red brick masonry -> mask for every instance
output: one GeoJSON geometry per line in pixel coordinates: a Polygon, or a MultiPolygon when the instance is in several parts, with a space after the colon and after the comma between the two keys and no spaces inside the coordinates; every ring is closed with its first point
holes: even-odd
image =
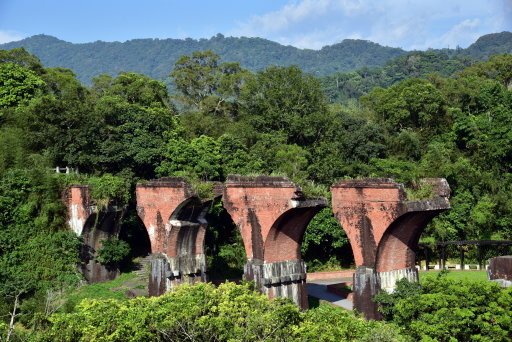
{"type": "Polygon", "coordinates": [[[375,305],[370,298],[382,288],[392,291],[396,280],[405,277],[417,280],[417,272],[415,268],[415,252],[421,234],[431,219],[443,211],[450,208],[449,199],[450,189],[445,179],[426,179],[421,182],[432,187],[432,197],[426,200],[408,201],[403,185],[388,179],[377,179],[345,180],[331,186],[333,212],[345,231],[351,244],[357,268],[354,277],[354,305],[357,310],[364,312],[368,318],[379,318],[375,305]]]}

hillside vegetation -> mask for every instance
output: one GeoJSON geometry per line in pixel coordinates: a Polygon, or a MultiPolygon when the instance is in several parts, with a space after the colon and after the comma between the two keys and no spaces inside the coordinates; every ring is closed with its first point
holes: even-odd
{"type": "MultiPolygon", "coordinates": [[[[101,326],[103,332],[123,335],[110,324],[116,316],[116,327],[131,327],[118,312],[130,312],[130,319],[142,323],[140,313],[165,315],[150,309],[156,303],[166,303],[167,298],[124,303],[85,302],[69,314],[52,315],[63,310],[55,298],[82,282],[75,265],[79,262],[80,239],[67,230],[61,191],[72,181],[93,185],[97,203],[120,202],[127,205],[122,238],[132,247],[131,258],[140,244],[136,232],[145,231],[136,215],[132,188],[140,180],[169,176],[183,176],[196,185],[206,181],[224,181],[227,175],[282,174],[301,185],[308,196],[329,196],[328,187],[340,178],[391,177],[417,190],[420,177],[446,177],[451,187],[451,210],[435,218],[422,237],[427,240],[512,239],[512,54],[494,55],[487,61],[473,64],[458,72],[436,70],[437,58],[425,53],[427,67],[439,73],[402,71],[409,76],[388,86],[370,89],[347,105],[328,102],[319,79],[296,67],[271,66],[255,73],[234,62],[224,62],[213,51],[198,51],[180,57],[167,71],[174,82],[175,94],[170,96],[163,82],[141,74],[126,71],[114,77],[106,74],[95,77],[91,86],[84,86],[70,69],[43,67],[38,58],[21,49],[0,52],[0,318],[0,330],[9,328],[12,313],[20,336],[48,328],[46,340],[94,339],[93,331],[76,329],[75,322],[88,322],[86,327],[101,326]],[[78,179],[52,173],[54,166],[77,167],[82,174],[78,179]]],[[[346,236],[328,208],[318,214],[307,229],[302,252],[310,270],[330,264],[350,266],[352,256],[346,236]]],[[[212,273],[224,270],[241,270],[245,257],[236,228],[218,200],[210,206],[207,242],[208,266],[212,273]]],[[[262,310],[253,316],[296,318],[298,330],[309,316],[288,311],[289,303],[260,304],[263,299],[244,295],[248,289],[226,287],[219,291],[204,287],[231,321],[236,319],[219,298],[234,293],[242,295],[241,308],[257,302],[262,310]]],[[[497,339],[506,340],[508,316],[497,322],[476,300],[476,310],[461,307],[453,318],[480,319],[459,336],[472,336],[491,330],[497,339]]],[[[510,312],[510,291],[494,295],[483,287],[487,296],[510,312]]],[[[441,294],[435,314],[439,317],[459,299],[441,294]]],[[[152,335],[180,328],[178,322],[163,320],[158,330],[140,330],[152,335]]],[[[217,334],[226,333],[220,327],[205,317],[204,326],[217,334]]],[[[196,305],[191,319],[215,314],[196,305]]],[[[392,318],[398,322],[411,322],[412,310],[392,318]]],[[[194,301],[200,293],[183,291],[184,300],[194,301]]],[[[421,293],[422,306],[429,307],[429,294],[421,293]]],[[[435,326],[431,316],[413,316],[435,326]]],[[[417,328],[414,337],[421,338],[430,332],[417,328]]],[[[476,251],[470,250],[466,255],[468,262],[476,258],[476,251]]],[[[324,321],[310,323],[319,332],[324,321]]],[[[288,335],[290,326],[274,328],[288,335]]],[[[501,251],[487,250],[484,258],[501,251]]],[[[256,324],[254,332],[260,334],[263,328],[256,324]]],[[[366,324],[359,331],[366,337],[366,324]]]]}
{"type": "MultiPolygon", "coordinates": [[[[220,56],[222,60],[239,62],[243,68],[253,71],[259,71],[271,65],[282,66],[296,65],[305,72],[319,77],[339,72],[351,71],[365,67],[370,68],[381,66],[393,58],[407,54],[407,52],[399,48],[386,47],[368,41],[346,39],[339,43],[318,50],[300,49],[290,46],[284,46],[266,39],[242,37],[240,38],[228,37],[219,34],[209,39],[136,39],[123,42],[96,42],[80,44],[69,43],[48,35],[37,35],[19,41],[0,45],[0,49],[10,49],[22,47],[39,57],[46,67],[65,67],[73,70],[81,82],[90,85],[93,78],[104,72],[113,76],[121,72],[138,72],[159,80],[165,80],[174,64],[182,55],[190,54],[194,51],[211,50],[220,56]]],[[[495,54],[512,52],[512,32],[485,35],[466,49],[462,49],[435,51],[450,55],[461,55],[477,60],[483,60],[495,54]]]]}

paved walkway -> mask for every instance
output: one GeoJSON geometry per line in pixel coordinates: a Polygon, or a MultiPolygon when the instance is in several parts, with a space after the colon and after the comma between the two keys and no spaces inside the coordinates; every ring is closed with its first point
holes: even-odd
{"type": "Polygon", "coordinates": [[[327,285],[340,283],[343,282],[352,281],[352,278],[340,278],[342,279],[319,280],[307,281],[307,288],[308,294],[319,299],[327,301],[333,304],[344,308],[348,310],[353,310],[353,304],[351,300],[345,299],[337,295],[331,293],[327,291],[327,285]]]}

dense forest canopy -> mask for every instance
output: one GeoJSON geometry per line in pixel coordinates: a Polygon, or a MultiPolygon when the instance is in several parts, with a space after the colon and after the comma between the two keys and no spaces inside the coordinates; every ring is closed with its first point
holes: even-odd
{"type": "MultiPolygon", "coordinates": [[[[21,301],[22,323],[27,327],[41,326],[52,312],[44,311],[48,294],[55,290],[75,286],[81,279],[76,268],[80,240],[66,229],[61,192],[70,182],[79,181],[91,185],[101,203],[117,202],[128,207],[124,229],[136,226],[132,186],[139,181],[162,176],[182,176],[198,187],[206,181],[223,181],[228,174],[264,174],[285,175],[302,186],[308,196],[328,196],[328,187],[338,179],[364,177],[391,177],[406,184],[413,197],[421,177],[446,177],[452,189],[452,209],[435,219],[423,236],[423,240],[512,239],[512,54],[494,55],[484,62],[471,61],[461,54],[432,51],[404,54],[381,68],[363,69],[347,74],[336,74],[320,79],[295,66],[269,66],[254,72],[235,62],[227,62],[211,50],[191,52],[178,58],[166,71],[176,88],[171,95],[163,81],[133,72],[95,75],[90,87],[83,85],[71,70],[59,67],[49,68],[23,49],[0,50],[0,316],[7,318],[14,301],[21,301]],[[54,166],[70,166],[82,172],[78,179],[52,174],[54,166]]],[[[315,218],[307,229],[302,253],[311,270],[330,264],[350,264],[351,253],[346,237],[328,207],[315,218]]],[[[244,257],[240,242],[220,203],[214,203],[211,212],[209,267],[240,269],[244,257]]],[[[85,315],[97,305],[79,307],[80,315],[85,315]]],[[[54,322],[65,325],[71,317],[63,316],[54,322]]]]}

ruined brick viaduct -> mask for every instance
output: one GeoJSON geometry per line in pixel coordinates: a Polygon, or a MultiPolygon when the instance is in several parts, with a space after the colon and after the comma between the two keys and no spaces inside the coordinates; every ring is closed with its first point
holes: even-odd
{"type": "Polygon", "coordinates": [[[119,272],[117,267],[108,267],[101,264],[95,260],[97,250],[101,247],[102,241],[110,237],[119,235],[120,225],[124,210],[110,205],[103,208],[99,208],[91,203],[89,186],[76,185],[70,187],[65,194],[65,201],[68,213],[68,225],[78,236],[82,237],[83,242],[81,250],[81,271],[87,281],[92,282],[111,280],[115,278],[119,272]]]}
{"type": "MultiPolygon", "coordinates": [[[[404,277],[417,282],[418,274],[415,265],[415,250],[422,231],[432,218],[449,208],[449,187],[445,179],[431,179],[425,180],[433,189],[433,196],[426,200],[413,201],[407,200],[403,186],[389,179],[344,180],[331,187],[333,212],[349,238],[357,267],[354,276],[354,307],[368,318],[379,318],[376,307],[371,298],[381,289],[392,291],[397,280],[404,277]]],[[[286,178],[278,177],[250,177],[230,176],[224,184],[217,188],[217,195],[222,197],[225,208],[241,232],[247,256],[247,261],[244,271],[245,278],[254,280],[258,289],[272,297],[289,297],[302,308],[307,308],[306,277],[306,268],[300,254],[300,248],[306,227],[318,211],[327,206],[326,199],[306,199],[300,189],[286,178]]],[[[201,201],[193,192],[188,184],[181,179],[172,178],[152,181],[136,185],[137,211],[147,230],[151,244],[152,259],[151,266],[150,293],[156,296],[183,282],[190,283],[206,280],[204,241],[206,227],[205,214],[210,203],[201,201]]],[[[74,210],[76,218],[77,206],[67,205],[70,211],[74,210]]]]}

